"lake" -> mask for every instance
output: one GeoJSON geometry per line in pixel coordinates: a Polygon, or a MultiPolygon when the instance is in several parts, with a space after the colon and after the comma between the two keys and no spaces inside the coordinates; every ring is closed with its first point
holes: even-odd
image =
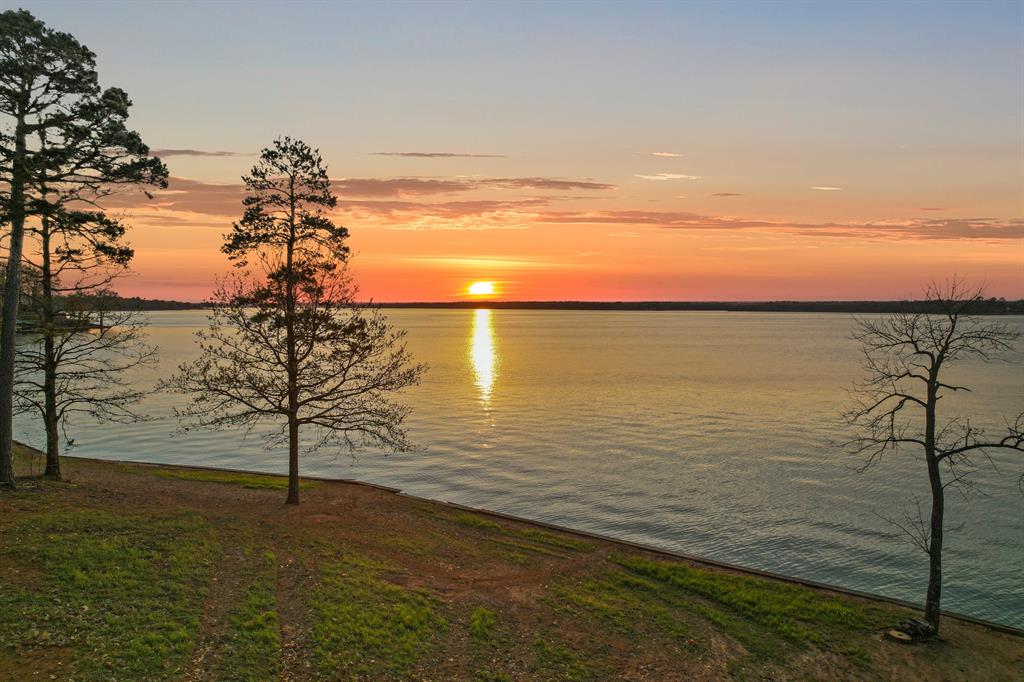
{"type": "MultiPolygon", "coordinates": [[[[909,454],[891,457],[860,473],[862,461],[829,445],[845,435],[839,416],[849,401],[846,391],[860,375],[857,345],[849,339],[853,319],[843,314],[392,309],[385,312],[396,326],[407,329],[410,351],[430,368],[422,383],[404,397],[415,409],[407,424],[418,451],[403,454],[322,452],[302,460],[302,474],[357,479],[397,487],[412,494],[501,511],[718,560],[918,602],[923,601],[927,567],[926,557],[882,517],[899,518],[916,495],[928,500],[924,463],[909,454]]],[[[947,497],[948,519],[965,527],[946,538],[944,608],[1024,628],[1024,497],[1017,485],[1024,458],[996,452],[974,476],[981,494],[965,499],[954,492],[947,497]]],[[[80,421],[71,425],[72,455],[285,472],[286,453],[264,451],[259,438],[232,431],[176,433],[171,408],[181,397],[157,393],[141,406],[154,420],[125,426],[80,421]]],[[[961,363],[949,377],[969,384],[975,392],[942,400],[943,415],[962,410],[994,431],[1024,408],[1024,353],[1018,352],[1000,363],[961,363]]],[[[133,379],[149,386],[197,353],[192,334],[206,322],[203,311],[150,313],[152,342],[161,348],[160,366],[139,370],[133,379]]],[[[19,438],[41,445],[39,425],[22,417],[16,428],[19,438]]],[[[1006,319],[1024,330],[1024,317],[1006,319]]]]}

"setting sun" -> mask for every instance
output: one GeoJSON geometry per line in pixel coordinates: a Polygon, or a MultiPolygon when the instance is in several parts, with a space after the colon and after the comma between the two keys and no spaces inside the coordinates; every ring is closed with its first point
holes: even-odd
{"type": "Polygon", "coordinates": [[[487,281],[473,282],[468,288],[468,292],[472,295],[480,296],[483,295],[491,295],[495,293],[494,283],[487,281]]]}

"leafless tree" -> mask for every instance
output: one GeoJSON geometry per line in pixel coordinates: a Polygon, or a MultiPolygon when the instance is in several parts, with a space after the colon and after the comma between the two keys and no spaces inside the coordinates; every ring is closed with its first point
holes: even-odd
{"type": "Polygon", "coordinates": [[[900,525],[929,556],[929,574],[924,617],[938,633],[942,582],[942,558],[946,488],[970,486],[977,459],[997,450],[1024,452],[1024,413],[1019,414],[1002,435],[989,436],[965,415],[940,416],[938,407],[943,396],[971,389],[948,381],[946,369],[951,363],[969,358],[988,361],[1011,349],[1021,334],[1008,323],[972,315],[974,308],[984,301],[982,289],[971,289],[962,281],[955,279],[943,285],[932,284],[926,291],[925,301],[914,309],[878,318],[858,319],[853,337],[860,342],[866,379],[855,387],[855,405],[844,417],[856,430],[856,436],[847,444],[853,452],[866,457],[865,468],[889,453],[920,453],[924,458],[931,496],[930,514],[909,515],[900,525]]]}
{"type": "Polygon", "coordinates": [[[267,449],[287,443],[289,467],[288,503],[299,503],[299,430],[315,435],[307,440],[307,451],[332,443],[352,449],[367,443],[401,451],[409,447],[401,425],[409,409],[390,400],[390,394],[417,383],[424,367],[413,363],[400,333],[393,331],[379,311],[354,303],[355,290],[347,274],[347,229],[332,222],[324,212],[336,204],[320,153],[299,141],[284,137],[265,150],[245,182],[248,193],[243,217],[226,237],[223,249],[235,262],[240,274],[226,281],[216,293],[209,329],[198,334],[202,354],[196,361],[184,364],[162,387],[194,397],[192,404],[176,412],[186,428],[240,426],[249,429],[266,422],[280,427],[265,437],[267,449]],[[258,267],[258,278],[247,268],[258,267]]]}
{"type": "Polygon", "coordinates": [[[45,296],[32,297],[28,306],[40,309],[40,328],[24,336],[18,347],[15,389],[15,410],[37,412],[43,420],[47,442],[45,476],[60,477],[60,433],[68,445],[74,442],[67,431],[68,418],[75,414],[85,415],[101,421],[128,423],[144,418],[134,407],[146,393],[130,382],[130,370],[156,362],[156,349],[146,343],[146,320],[138,312],[119,309],[119,298],[109,290],[76,287],[69,295],[59,297],[45,296]]]}

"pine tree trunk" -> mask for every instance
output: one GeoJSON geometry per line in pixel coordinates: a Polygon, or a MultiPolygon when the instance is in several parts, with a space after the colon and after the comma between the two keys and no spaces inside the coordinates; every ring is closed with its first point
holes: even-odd
{"type": "Polygon", "coordinates": [[[13,393],[14,385],[16,328],[21,284],[20,279],[25,217],[25,188],[27,183],[26,160],[27,155],[25,117],[22,113],[17,119],[15,127],[15,150],[9,194],[9,208],[10,236],[3,301],[2,320],[0,324],[0,485],[14,487],[13,463],[13,393]]]}
{"type": "Polygon", "coordinates": [[[55,351],[55,315],[52,289],[53,285],[50,252],[49,218],[45,213],[42,219],[42,326],[44,345],[44,423],[46,434],[46,465],[44,473],[45,478],[60,479],[59,428],[56,389],[56,381],[57,365],[55,351]]]}
{"type": "Polygon", "coordinates": [[[289,433],[289,465],[288,492],[286,504],[299,504],[299,469],[298,446],[299,425],[297,420],[290,416],[288,425],[289,433]]]}
{"type": "Polygon", "coordinates": [[[299,436],[297,374],[298,374],[295,333],[295,307],[294,247],[296,238],[296,204],[294,180],[292,178],[289,188],[291,204],[289,223],[290,232],[287,246],[286,265],[286,295],[285,318],[286,332],[288,421],[289,439],[289,486],[286,504],[299,504],[298,440],[299,436]]]}

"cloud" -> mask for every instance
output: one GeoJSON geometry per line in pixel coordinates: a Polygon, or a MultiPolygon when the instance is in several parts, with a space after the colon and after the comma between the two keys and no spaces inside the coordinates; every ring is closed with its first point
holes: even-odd
{"type": "MultiPolygon", "coordinates": [[[[518,229],[539,225],[589,225],[614,227],[612,234],[630,234],[638,228],[674,230],[754,230],[821,238],[893,239],[904,240],[1024,239],[1024,219],[1002,219],[983,217],[895,219],[871,222],[833,222],[805,223],[761,218],[757,216],[711,215],[680,211],[634,210],[556,211],[561,196],[515,196],[504,199],[457,198],[445,201],[423,200],[428,197],[472,190],[493,189],[551,188],[549,182],[587,183],[591,182],[542,178],[389,178],[348,178],[333,181],[340,196],[334,216],[344,224],[397,229],[463,230],[518,229]]],[[[151,201],[140,192],[117,194],[103,200],[105,208],[132,210],[138,222],[161,227],[225,229],[242,214],[244,190],[242,184],[215,184],[172,176],[167,190],[155,192],[151,201]]],[[[592,183],[610,188],[615,186],[592,183]]]]}
{"type": "Polygon", "coordinates": [[[740,193],[730,192],[715,192],[710,196],[721,197],[731,197],[744,196],[740,193]]]}
{"type": "Polygon", "coordinates": [[[502,154],[487,154],[465,153],[443,152],[374,152],[369,155],[405,157],[412,158],[507,158],[502,154]]]}
{"type": "Polygon", "coordinates": [[[538,177],[514,178],[485,178],[465,177],[445,179],[441,178],[427,178],[403,177],[386,179],[367,178],[333,181],[334,189],[341,194],[360,196],[410,196],[452,193],[491,188],[515,190],[593,190],[606,191],[618,189],[615,185],[587,180],[574,180],[538,177]]]}
{"type": "Polygon", "coordinates": [[[941,212],[946,210],[945,208],[937,207],[922,207],[917,210],[935,212],[941,212]]]}
{"type": "Polygon", "coordinates": [[[473,182],[469,180],[407,177],[385,179],[375,178],[347,178],[332,181],[332,189],[342,195],[369,197],[384,197],[423,196],[467,191],[474,188],[473,182]]]}
{"type": "Polygon", "coordinates": [[[627,210],[621,211],[567,212],[547,212],[538,217],[539,222],[570,224],[608,224],[626,226],[644,226],[664,228],[706,230],[713,229],[740,229],[774,227],[776,223],[762,220],[703,215],[690,212],[627,210]]]}
{"type": "Polygon", "coordinates": [[[244,192],[242,184],[216,184],[171,176],[168,181],[168,189],[153,191],[153,198],[149,199],[140,190],[115,194],[103,199],[101,203],[106,208],[162,210],[222,216],[236,216],[241,214],[244,192]]]}
{"type": "MultiPolygon", "coordinates": [[[[618,189],[615,185],[587,180],[572,180],[539,177],[521,178],[444,178],[398,177],[394,178],[344,178],[332,180],[332,189],[343,199],[381,198],[396,199],[436,196],[491,189],[512,190],[593,190],[608,191],[618,189]]],[[[168,189],[153,192],[153,199],[148,199],[140,192],[126,192],[106,198],[102,203],[109,208],[157,209],[224,216],[237,216],[241,213],[244,188],[241,183],[215,184],[178,177],[170,177],[168,189]]],[[[546,200],[556,200],[563,197],[550,197],[546,200]]]]}
{"type": "Polygon", "coordinates": [[[654,175],[649,175],[637,174],[634,176],[642,179],[655,181],[678,180],[693,180],[700,179],[700,176],[670,173],[659,173],[654,175]]]}
{"type": "Polygon", "coordinates": [[[193,149],[158,149],[149,151],[151,156],[165,157],[180,156],[207,157],[224,157],[247,156],[251,154],[228,151],[208,151],[193,149]]]}
{"type": "Polygon", "coordinates": [[[590,180],[576,180],[536,177],[526,178],[486,178],[477,180],[478,185],[486,187],[496,187],[506,189],[574,190],[596,190],[605,191],[618,189],[618,187],[612,184],[597,182],[590,180]]]}
{"type": "Polygon", "coordinates": [[[1005,220],[989,218],[925,219],[897,220],[863,223],[801,223],[726,216],[713,216],[684,212],[638,211],[547,212],[537,215],[537,223],[615,225],[623,227],[645,227],[681,230],[741,230],[756,229],[819,237],[875,239],[947,240],[978,239],[999,240],[1024,238],[1024,219],[1005,220]]]}
{"type": "Polygon", "coordinates": [[[843,188],[838,187],[828,186],[816,186],[809,188],[813,190],[828,191],[839,191],[843,188]]]}
{"type": "Polygon", "coordinates": [[[641,154],[645,154],[656,157],[669,158],[680,158],[683,156],[677,153],[665,151],[656,151],[652,152],[640,152],[641,154]]]}

